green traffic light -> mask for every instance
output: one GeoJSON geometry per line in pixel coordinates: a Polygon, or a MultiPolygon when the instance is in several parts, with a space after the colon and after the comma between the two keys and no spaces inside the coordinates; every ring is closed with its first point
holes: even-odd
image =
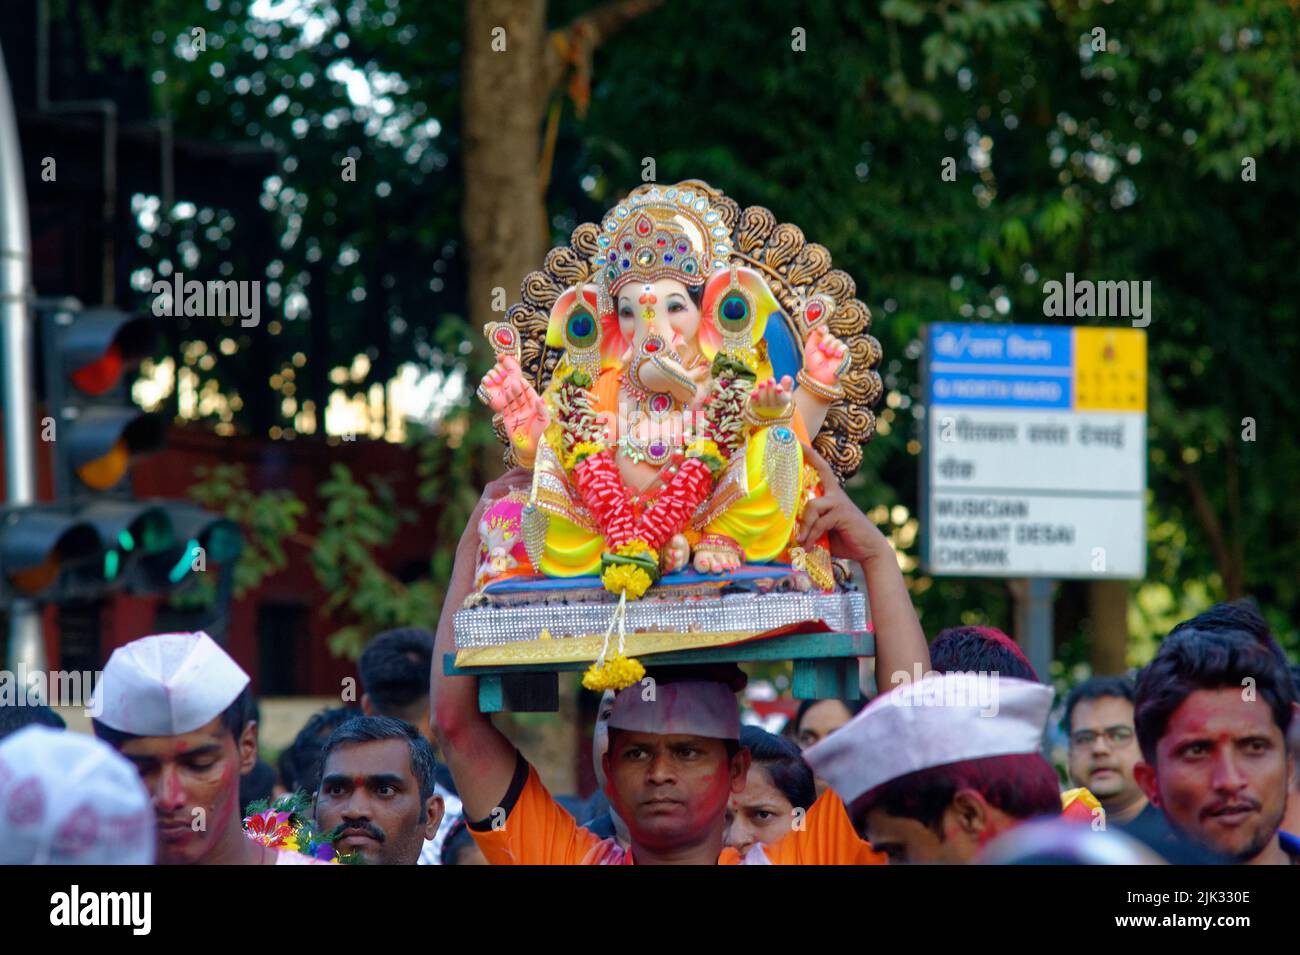
{"type": "Polygon", "coordinates": [[[190,538],[187,543],[181,557],[168,574],[169,581],[173,584],[179,583],[189,572],[193,564],[193,561],[199,550],[199,544],[196,539],[190,538]]]}
{"type": "Polygon", "coordinates": [[[111,548],[104,554],[104,567],[103,576],[106,581],[111,581],[115,579],[120,568],[120,556],[117,548],[111,548]]]}
{"type": "Polygon", "coordinates": [[[118,536],[119,543],[123,552],[129,552],[134,549],[135,542],[129,530],[123,529],[118,536]]]}

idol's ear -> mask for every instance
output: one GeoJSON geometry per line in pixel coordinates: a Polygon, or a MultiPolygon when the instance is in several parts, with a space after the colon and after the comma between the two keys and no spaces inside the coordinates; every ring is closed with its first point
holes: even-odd
{"type": "Polygon", "coordinates": [[[601,314],[601,340],[602,370],[620,366],[623,358],[631,342],[630,338],[624,335],[617,311],[617,303],[606,300],[606,308],[601,314]]]}
{"type": "Polygon", "coordinates": [[[582,349],[597,344],[602,330],[601,323],[597,321],[598,312],[596,286],[588,284],[581,287],[581,294],[578,286],[571,286],[562,292],[551,309],[547,325],[546,344],[549,348],[582,349]],[[590,318],[589,324],[582,319],[583,313],[590,318]]]}
{"type": "Polygon", "coordinates": [[[599,297],[596,286],[588,285],[571,287],[561,293],[551,311],[548,323],[547,346],[564,349],[562,363],[572,368],[581,369],[589,375],[593,384],[602,370],[602,347],[603,331],[599,308],[599,297]]]}
{"type": "Polygon", "coordinates": [[[731,351],[751,348],[764,337],[769,317],[781,308],[771,289],[760,273],[747,267],[734,266],[717,270],[710,275],[703,292],[699,335],[700,351],[711,361],[720,350],[731,351]]]}

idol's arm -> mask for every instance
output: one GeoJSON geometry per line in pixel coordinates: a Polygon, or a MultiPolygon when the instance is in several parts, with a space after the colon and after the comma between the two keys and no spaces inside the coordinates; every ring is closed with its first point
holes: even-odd
{"type": "Polygon", "coordinates": [[[830,407],[831,402],[814,395],[806,388],[798,388],[794,394],[794,403],[809,436],[816,436],[820,430],[830,407]]]}
{"type": "Polygon", "coordinates": [[[517,763],[515,747],[492,723],[489,717],[478,710],[478,677],[443,675],[444,655],[455,652],[453,617],[472,591],[475,566],[479,550],[478,524],[485,508],[513,488],[526,486],[531,477],[526,470],[517,469],[488,485],[458,544],[454,566],[436,632],[430,689],[430,710],[433,727],[443,755],[454,777],[467,819],[477,822],[489,818],[508,791],[517,763]]]}

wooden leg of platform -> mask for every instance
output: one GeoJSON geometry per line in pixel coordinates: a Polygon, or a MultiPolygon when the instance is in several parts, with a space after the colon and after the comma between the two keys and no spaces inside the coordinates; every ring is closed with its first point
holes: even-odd
{"type": "Polygon", "coordinates": [[[797,699],[828,699],[835,698],[853,701],[861,698],[858,677],[858,662],[856,658],[793,660],[792,694],[797,699]]]}
{"type": "Polygon", "coordinates": [[[504,708],[514,712],[556,712],[559,708],[559,680],[558,673],[529,673],[507,674],[502,676],[502,684],[504,708]]]}

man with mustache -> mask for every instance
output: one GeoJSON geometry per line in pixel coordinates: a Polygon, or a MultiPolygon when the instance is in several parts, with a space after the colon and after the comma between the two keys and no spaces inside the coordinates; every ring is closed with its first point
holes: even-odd
{"type": "Polygon", "coordinates": [[[313,864],[306,855],[266,847],[246,837],[238,793],[241,775],[250,771],[257,759],[257,729],[247,673],[204,632],[145,636],[115,650],[105,667],[91,701],[93,732],[134,764],[152,798],[157,824],[157,863],[162,864],[313,864]]]}
{"type": "Polygon", "coordinates": [[[1154,660],[1138,675],[1134,723],[1144,759],[1135,766],[1136,781],[1179,833],[1239,864],[1300,864],[1300,840],[1279,830],[1286,809],[1288,782],[1295,768],[1287,748],[1287,733],[1294,719],[1296,693],[1284,656],[1257,610],[1242,604],[1222,604],[1177,626],[1162,644],[1154,660]]]}
{"type": "Polygon", "coordinates": [[[429,743],[412,725],[390,717],[361,716],[340,724],[326,743],[322,754],[320,786],[315,799],[315,820],[322,833],[340,829],[333,845],[341,855],[351,855],[354,860],[377,865],[416,865],[425,841],[436,833],[444,811],[442,798],[434,792],[434,755],[429,743]]]}
{"type": "Polygon", "coordinates": [[[1085,787],[1100,801],[1105,811],[1107,823],[1126,824],[1136,818],[1149,804],[1134,778],[1133,770],[1140,757],[1134,725],[1134,686],[1128,677],[1094,677],[1076,686],[1067,697],[1062,724],[1069,740],[1068,761],[1070,775],[1075,785],[1085,787]]]}

